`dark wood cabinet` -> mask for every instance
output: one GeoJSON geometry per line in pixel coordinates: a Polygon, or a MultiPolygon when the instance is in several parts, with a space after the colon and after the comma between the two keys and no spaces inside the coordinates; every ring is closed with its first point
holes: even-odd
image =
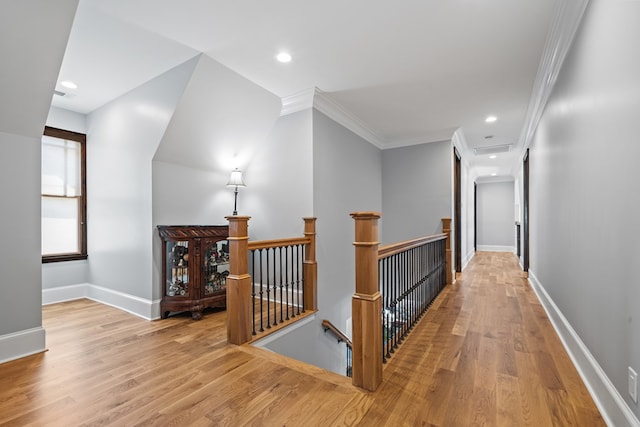
{"type": "Polygon", "coordinates": [[[229,273],[229,261],[228,226],[193,226],[159,225],[158,229],[160,238],[162,242],[162,284],[161,317],[166,318],[170,313],[187,311],[191,312],[193,319],[201,319],[205,308],[210,307],[226,307],[226,279],[229,273]]]}

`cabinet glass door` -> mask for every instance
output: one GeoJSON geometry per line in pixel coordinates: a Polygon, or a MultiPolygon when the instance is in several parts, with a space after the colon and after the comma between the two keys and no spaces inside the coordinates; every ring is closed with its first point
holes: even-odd
{"type": "Polygon", "coordinates": [[[166,259],[167,261],[166,265],[167,271],[166,295],[173,297],[189,297],[189,241],[167,241],[166,247],[167,249],[166,259]]]}
{"type": "Polygon", "coordinates": [[[226,288],[226,279],[229,274],[229,247],[227,240],[213,242],[206,247],[203,265],[204,289],[205,296],[207,296],[223,292],[226,288]]]}

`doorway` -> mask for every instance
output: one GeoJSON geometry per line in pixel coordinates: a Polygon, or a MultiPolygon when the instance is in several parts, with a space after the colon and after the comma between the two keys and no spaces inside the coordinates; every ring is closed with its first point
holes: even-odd
{"type": "Polygon", "coordinates": [[[462,255],[461,251],[462,247],[461,224],[461,156],[455,146],[454,148],[454,219],[455,241],[455,271],[458,273],[462,272],[462,255]]]}

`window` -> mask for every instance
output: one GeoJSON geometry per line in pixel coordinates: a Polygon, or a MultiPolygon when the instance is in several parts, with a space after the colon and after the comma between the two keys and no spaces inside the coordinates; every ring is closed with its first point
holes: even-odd
{"type": "Polygon", "coordinates": [[[42,180],[41,184],[42,204],[42,262],[51,262],[87,259],[86,219],[86,155],[85,151],[86,135],[46,126],[42,140],[42,180]]]}

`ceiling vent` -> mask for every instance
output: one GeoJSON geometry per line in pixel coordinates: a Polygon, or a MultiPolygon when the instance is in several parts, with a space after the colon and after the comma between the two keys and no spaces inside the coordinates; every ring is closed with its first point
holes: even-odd
{"type": "Polygon", "coordinates": [[[54,95],[57,95],[63,97],[67,94],[65,92],[57,91],[59,90],[54,90],[54,95]]]}
{"type": "Polygon", "coordinates": [[[483,147],[478,147],[474,148],[475,155],[484,155],[501,153],[510,152],[513,144],[501,144],[503,145],[498,145],[483,147]]]}

